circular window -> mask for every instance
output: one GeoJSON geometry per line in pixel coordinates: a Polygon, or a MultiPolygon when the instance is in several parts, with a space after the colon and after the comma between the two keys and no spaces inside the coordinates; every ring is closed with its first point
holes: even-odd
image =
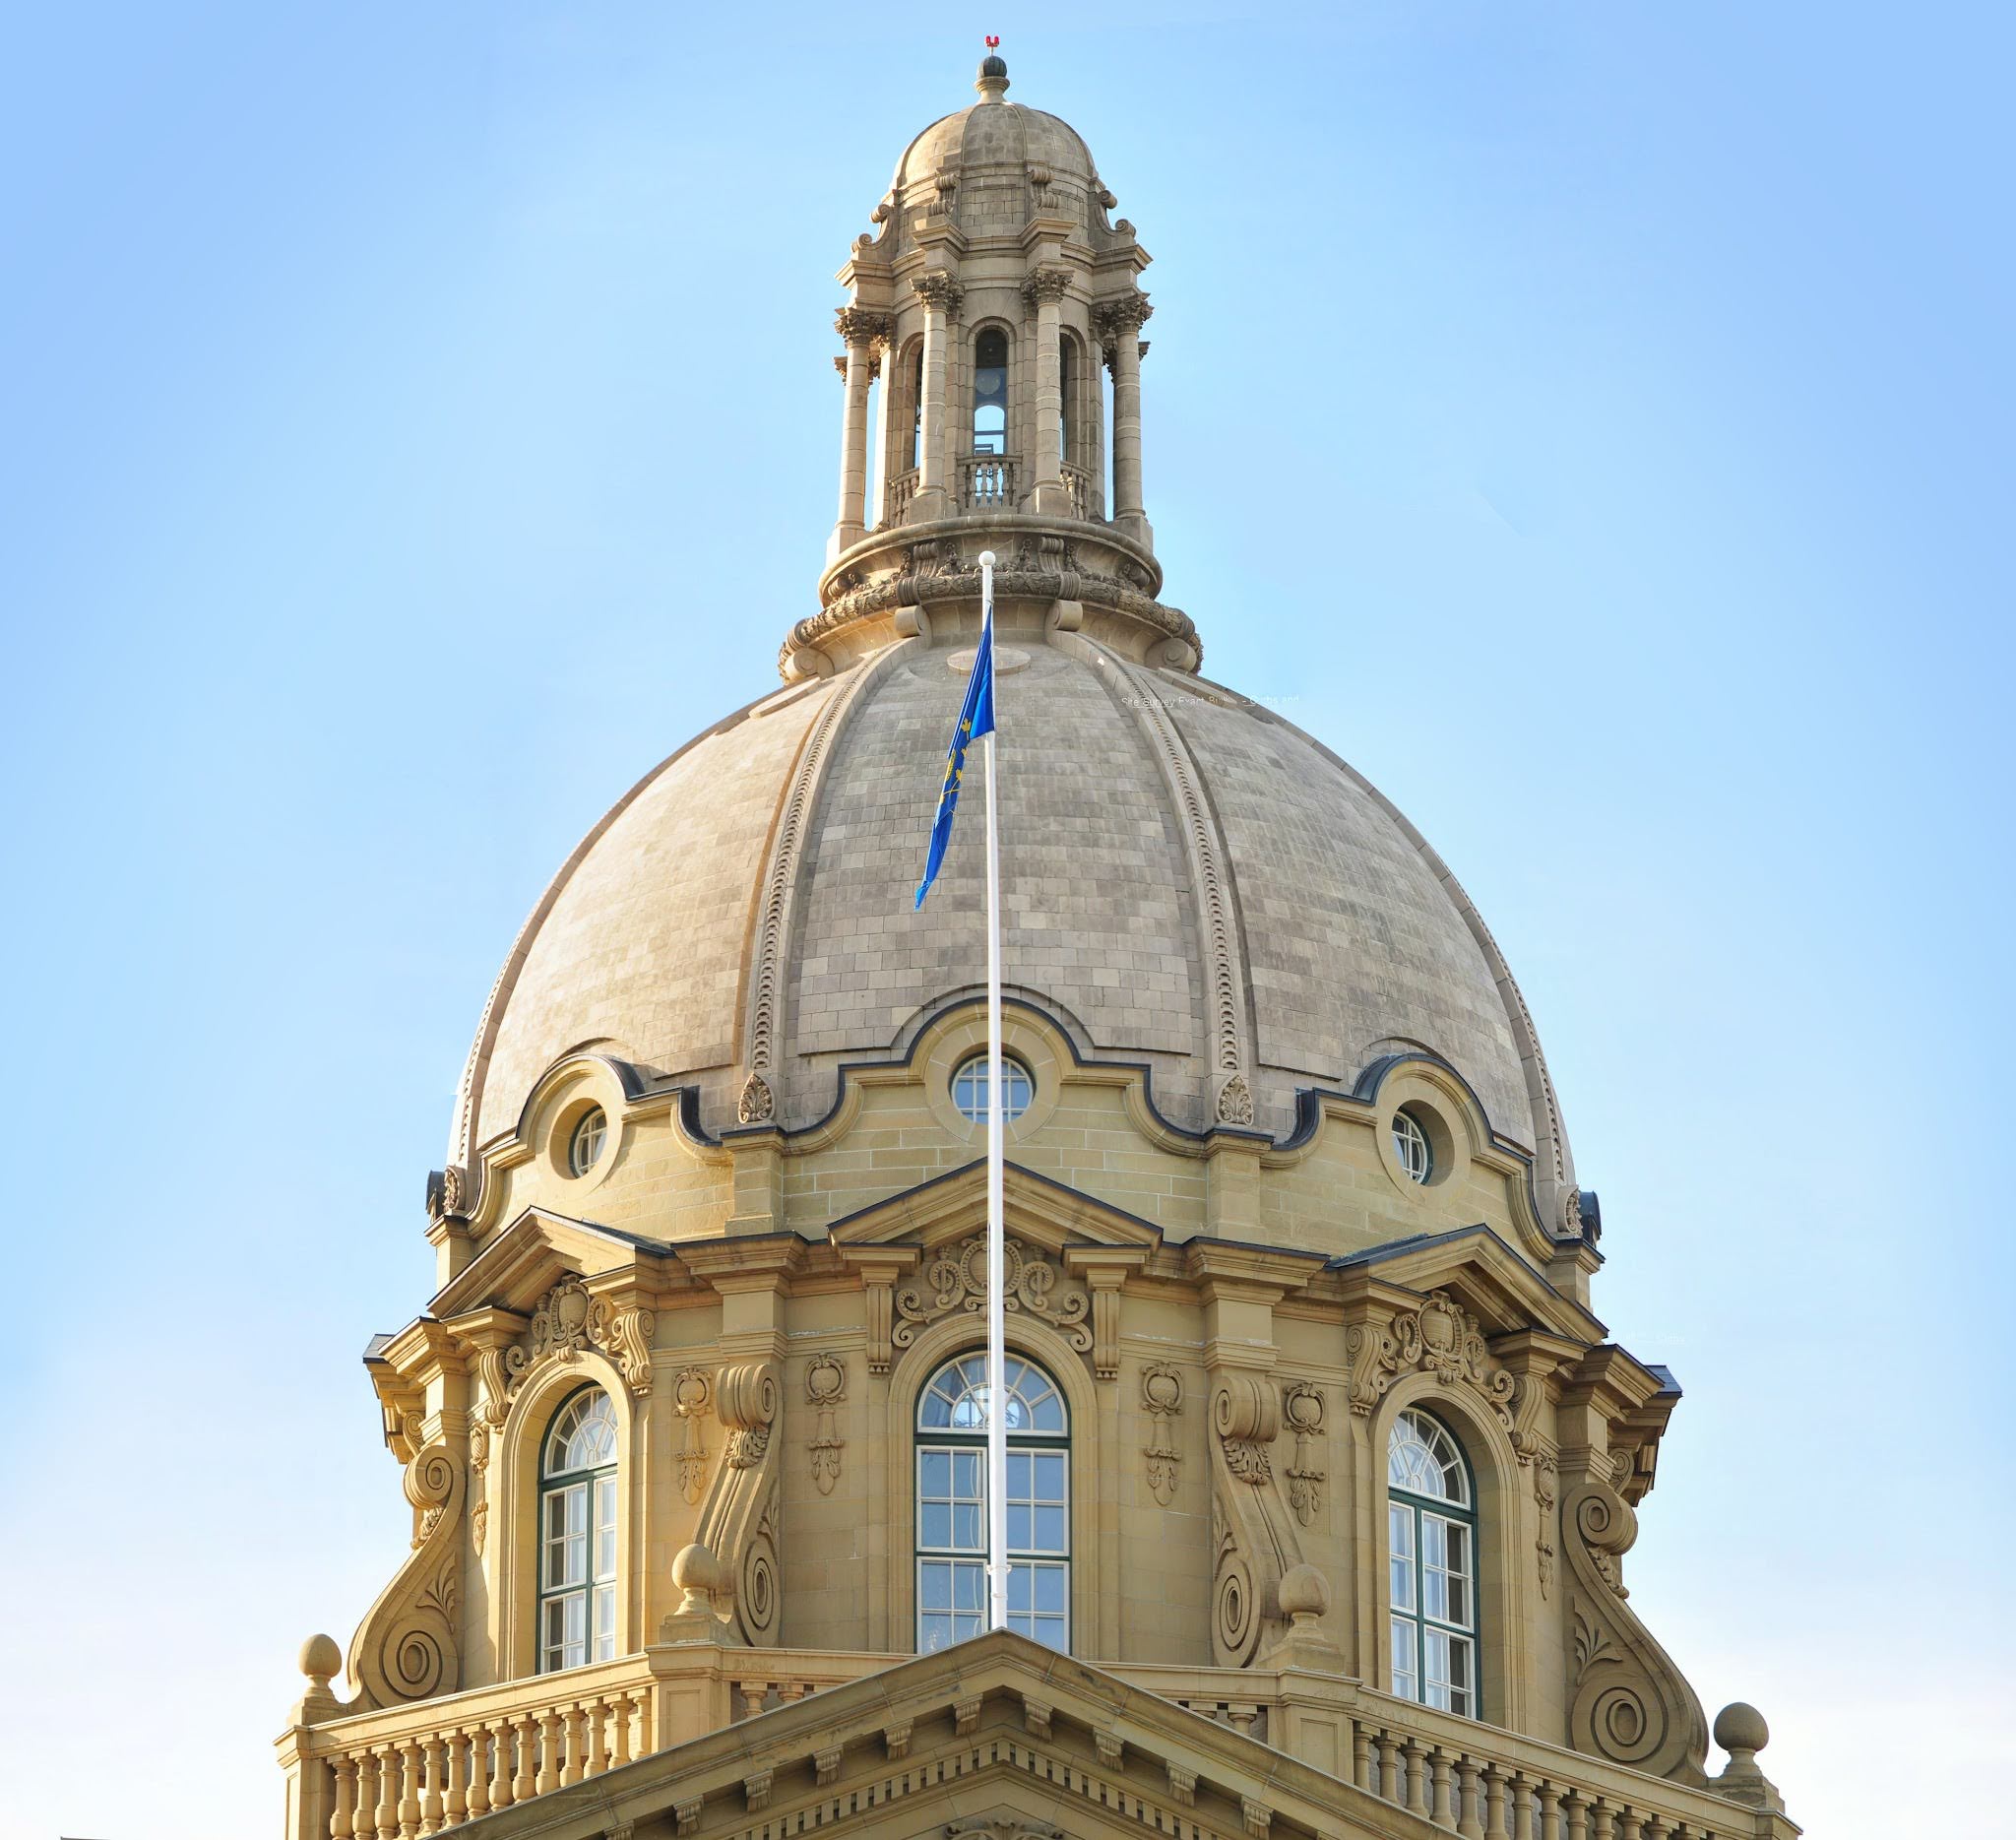
{"type": "MultiPolygon", "coordinates": [[[[956,1071],[952,1084],[953,1103],[964,1117],[973,1122],[985,1123],[989,1105],[988,1056],[983,1053],[969,1057],[956,1071]]],[[[1028,1070],[1013,1058],[1002,1057],[1002,1111],[1004,1122],[1014,1122],[1028,1110],[1034,1096],[1033,1082],[1028,1070]]]]}
{"type": "Polygon", "coordinates": [[[582,1176],[598,1162],[603,1150],[607,1129],[606,1115],[598,1106],[588,1110],[575,1125],[569,1144],[568,1160],[570,1172],[575,1176],[582,1176]]]}
{"type": "Polygon", "coordinates": [[[1426,1183],[1432,1171],[1433,1161],[1429,1138],[1420,1121],[1407,1109],[1395,1113],[1392,1129],[1395,1150],[1402,1169],[1409,1179],[1417,1183],[1426,1183]]]}

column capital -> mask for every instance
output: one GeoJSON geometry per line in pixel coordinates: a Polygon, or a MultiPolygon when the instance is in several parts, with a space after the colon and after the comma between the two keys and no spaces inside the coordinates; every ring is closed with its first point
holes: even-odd
{"type": "Polygon", "coordinates": [[[1024,298],[1032,305],[1059,302],[1067,293],[1073,278],[1069,269],[1043,267],[1031,272],[1024,282],[1021,290],[1024,298]]]}
{"type": "Polygon", "coordinates": [[[1094,313],[1095,331],[1102,344],[1109,348],[1117,347],[1124,338],[1136,335],[1153,313],[1152,303],[1145,293],[1137,292],[1117,299],[1097,304],[1094,313]]]}
{"type": "Polygon", "coordinates": [[[890,336],[891,322],[888,314],[850,305],[838,309],[835,316],[835,329],[849,345],[886,342],[890,336]]]}
{"type": "Polygon", "coordinates": [[[963,302],[964,291],[956,278],[941,271],[933,271],[912,279],[913,289],[927,308],[941,311],[950,316],[957,316],[963,302]]]}

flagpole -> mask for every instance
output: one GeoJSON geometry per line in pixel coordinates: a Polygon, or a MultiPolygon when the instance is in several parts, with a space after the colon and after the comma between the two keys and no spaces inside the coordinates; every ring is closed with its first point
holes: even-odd
{"type": "MultiPolygon", "coordinates": [[[[1004,1149],[998,830],[995,771],[995,735],[991,729],[983,737],[986,871],[986,935],[988,1060],[987,1167],[987,1462],[989,1628],[1007,1627],[1009,1566],[1007,1557],[1006,1464],[1004,1149]]],[[[993,661],[993,552],[981,553],[982,642],[988,649],[989,679],[993,661]]]]}

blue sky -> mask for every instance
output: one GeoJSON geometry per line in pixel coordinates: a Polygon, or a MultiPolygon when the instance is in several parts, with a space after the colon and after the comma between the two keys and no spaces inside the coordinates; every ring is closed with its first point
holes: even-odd
{"type": "Polygon", "coordinates": [[[878,21],[796,7],[694,17],[667,5],[202,6],[9,8],[0,94],[0,507],[7,884],[0,920],[17,1283],[0,1713],[5,1835],[270,1835],[281,1811],[271,1752],[304,1634],[348,1631],[403,1549],[406,1511],[356,1357],[429,1291],[420,1200],[475,1016],[517,925],[574,841],[636,774],[770,681],[783,631],[810,608],[835,492],[834,273],[915,129],[964,101],[981,32],[1004,34],[1015,95],[1074,121],[1154,256],[1145,474],[1170,599],[1198,619],[1212,675],[1278,704],[1393,795],[1464,878],[1526,986],[1607,1234],[1597,1304],[1621,1341],[1686,1386],[1628,1569],[1634,1601],[1715,1707],[1751,1698],[1775,1728],[1766,1763],[1812,1833],[2007,1832],[2010,1751],[2007,1129],[2012,400],[2007,13],[1982,8],[1371,4],[1246,13],[1173,5],[1129,26],[1067,8],[878,21]]]}

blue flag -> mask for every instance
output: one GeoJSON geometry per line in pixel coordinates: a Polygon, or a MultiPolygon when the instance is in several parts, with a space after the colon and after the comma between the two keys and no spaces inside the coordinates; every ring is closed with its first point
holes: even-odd
{"type": "Polygon", "coordinates": [[[973,670],[950,748],[940,797],[932,827],[924,874],[915,894],[915,907],[920,909],[939,871],[948,845],[970,742],[994,731],[992,611],[988,605],[973,670]]]}

